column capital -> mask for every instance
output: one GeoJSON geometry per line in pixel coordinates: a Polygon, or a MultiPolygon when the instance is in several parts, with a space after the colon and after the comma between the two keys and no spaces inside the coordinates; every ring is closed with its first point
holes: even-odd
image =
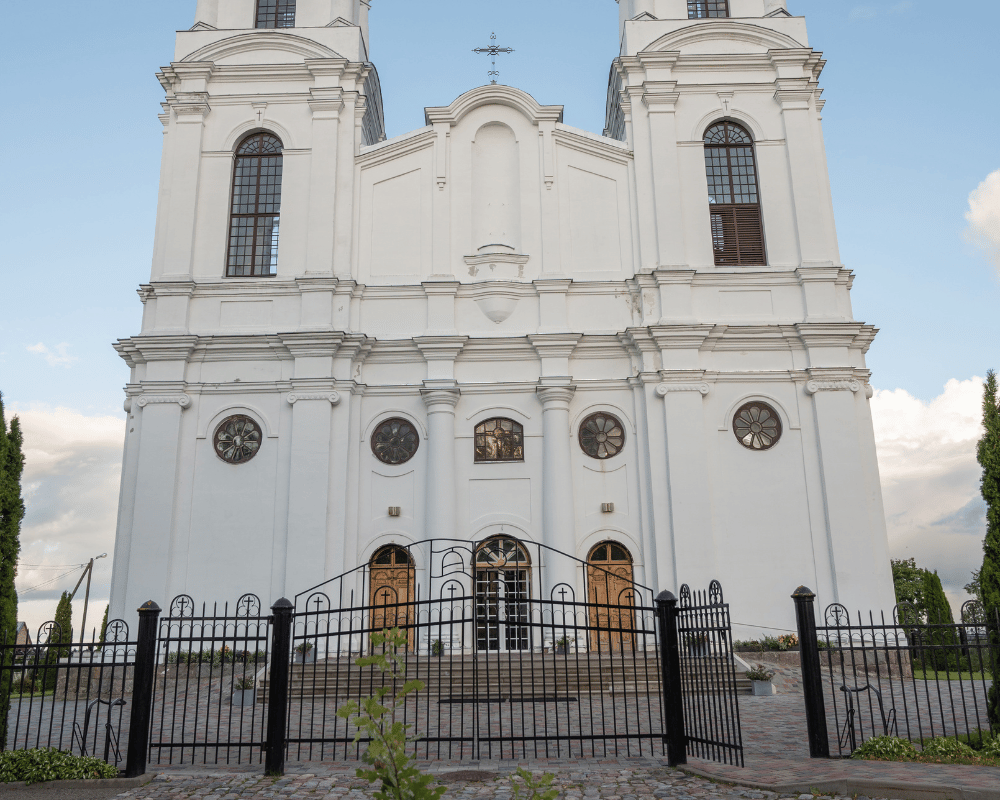
{"type": "Polygon", "coordinates": [[[811,396],[823,391],[849,391],[853,393],[859,393],[866,385],[854,375],[853,369],[849,368],[840,369],[836,368],[812,368],[807,371],[810,378],[805,385],[805,392],[811,396]]]}
{"type": "Polygon", "coordinates": [[[536,392],[543,405],[543,410],[558,409],[567,410],[577,388],[572,382],[572,377],[544,377],[540,379],[536,387],[536,392]]]}
{"type": "Polygon", "coordinates": [[[430,412],[441,411],[453,411],[460,399],[461,391],[456,382],[448,380],[425,380],[420,391],[425,404],[430,412]]]}

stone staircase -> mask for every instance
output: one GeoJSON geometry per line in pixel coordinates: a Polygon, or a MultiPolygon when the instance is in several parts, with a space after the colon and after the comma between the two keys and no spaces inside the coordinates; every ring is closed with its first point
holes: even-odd
{"type": "MultiPolygon", "coordinates": [[[[574,698],[587,694],[632,695],[656,694],[660,692],[659,665],[650,653],[637,652],[633,654],[543,654],[497,653],[440,657],[410,656],[407,660],[406,678],[421,680],[426,686],[424,691],[444,702],[495,701],[523,701],[574,698]]],[[[329,698],[338,702],[372,695],[383,683],[383,674],[374,668],[359,669],[350,658],[343,657],[305,664],[292,664],[290,676],[290,699],[329,698]]],[[[725,668],[721,658],[715,657],[684,658],[682,690],[687,693],[714,694],[721,691],[714,677],[725,668]]],[[[736,672],[736,690],[738,694],[750,694],[752,685],[743,672],[736,672]]],[[[266,702],[266,691],[258,693],[258,702],[266,702]]]]}

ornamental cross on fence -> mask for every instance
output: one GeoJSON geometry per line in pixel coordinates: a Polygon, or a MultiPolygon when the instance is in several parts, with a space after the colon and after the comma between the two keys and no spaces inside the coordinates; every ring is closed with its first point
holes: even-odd
{"type": "Polygon", "coordinates": [[[496,68],[496,56],[499,54],[509,54],[514,52],[513,48],[505,47],[499,47],[496,43],[496,35],[495,32],[491,34],[491,43],[489,47],[481,48],[475,48],[473,52],[479,54],[487,54],[491,56],[492,69],[488,71],[488,75],[491,79],[491,84],[496,86],[500,72],[496,68]]]}

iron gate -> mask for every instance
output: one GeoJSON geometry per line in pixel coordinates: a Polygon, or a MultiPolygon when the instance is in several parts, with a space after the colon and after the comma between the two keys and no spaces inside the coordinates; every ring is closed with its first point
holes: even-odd
{"type": "Polygon", "coordinates": [[[724,602],[720,582],[712,580],[707,592],[691,590],[687,585],[682,586],[676,609],[676,629],[678,638],[680,689],[683,701],[684,732],[687,751],[698,757],[718,762],[745,766],[735,668],[732,650],[731,622],[728,604],[724,602]]]}
{"type": "Polygon", "coordinates": [[[406,679],[422,680],[426,687],[407,698],[401,717],[420,736],[413,753],[421,759],[448,759],[649,756],[662,754],[664,734],[659,656],[652,592],[630,581],[618,592],[611,573],[595,577],[592,565],[589,583],[603,579],[603,603],[582,602],[568,584],[558,584],[543,594],[542,567],[553,570],[555,560],[568,559],[574,571],[589,565],[544,547],[501,536],[482,544],[436,540],[405,548],[409,558],[431,564],[420,580],[399,554],[384,559],[386,575],[367,565],[296,598],[292,637],[294,660],[289,678],[288,757],[295,760],[360,757],[364,743],[354,744],[355,727],[335,714],[340,706],[372,695],[387,680],[376,669],[357,667],[354,659],[368,651],[370,634],[395,625],[407,632],[406,679]]]}

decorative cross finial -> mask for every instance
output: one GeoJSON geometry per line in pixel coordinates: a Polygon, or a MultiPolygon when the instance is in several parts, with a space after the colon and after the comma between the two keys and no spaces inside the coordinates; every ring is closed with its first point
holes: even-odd
{"type": "Polygon", "coordinates": [[[495,32],[491,34],[491,46],[484,48],[477,48],[472,51],[478,54],[487,54],[491,56],[492,62],[492,68],[488,73],[492,85],[497,85],[496,79],[500,74],[496,67],[496,56],[499,54],[509,54],[515,51],[511,48],[497,46],[495,42],[497,38],[495,32]]]}

